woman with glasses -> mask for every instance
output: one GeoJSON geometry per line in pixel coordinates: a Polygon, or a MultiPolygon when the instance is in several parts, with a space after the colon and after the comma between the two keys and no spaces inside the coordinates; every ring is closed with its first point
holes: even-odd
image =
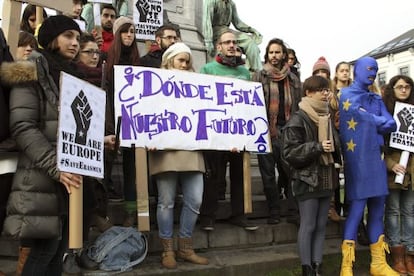
{"type": "Polygon", "coordinates": [[[321,268],[323,253],[323,246],[328,215],[330,200],[336,185],[332,178],[335,162],[340,162],[339,138],[336,129],[332,126],[329,109],[330,80],[320,76],[310,76],[303,84],[304,95],[299,105],[299,109],[287,123],[283,131],[282,155],[292,169],[292,192],[298,203],[300,218],[300,225],[298,235],[298,247],[302,268],[303,275],[322,275],[321,268]]]}
{"type": "Polygon", "coordinates": [[[100,51],[97,43],[94,38],[92,34],[86,33],[82,33],[80,39],[80,50],[77,58],[79,70],[81,70],[85,77],[84,79],[93,84],[99,87],[103,86],[102,85],[102,68],[98,67],[100,60],[100,51]]]}
{"type": "MultiPolygon", "coordinates": [[[[387,197],[385,207],[385,233],[390,246],[393,263],[393,269],[402,275],[414,275],[414,187],[413,183],[414,175],[414,161],[411,153],[406,166],[399,164],[402,150],[388,147],[385,153],[385,157],[388,174],[388,182],[389,194],[387,197]],[[405,175],[402,184],[395,183],[395,177],[399,174],[405,175]]],[[[393,115],[396,101],[409,104],[414,104],[414,96],[412,89],[414,85],[413,81],[410,77],[402,75],[392,77],[385,89],[384,98],[384,102],[389,112],[393,115]]],[[[412,123],[412,119],[409,118],[407,126],[412,123]]]]}

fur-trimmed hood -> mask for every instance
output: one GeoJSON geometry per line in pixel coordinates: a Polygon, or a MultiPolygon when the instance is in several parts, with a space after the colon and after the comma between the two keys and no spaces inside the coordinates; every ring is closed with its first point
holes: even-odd
{"type": "Polygon", "coordinates": [[[26,60],[26,61],[7,62],[3,62],[0,68],[0,78],[2,83],[8,86],[12,86],[21,83],[33,81],[38,81],[36,65],[33,61],[26,60]]]}

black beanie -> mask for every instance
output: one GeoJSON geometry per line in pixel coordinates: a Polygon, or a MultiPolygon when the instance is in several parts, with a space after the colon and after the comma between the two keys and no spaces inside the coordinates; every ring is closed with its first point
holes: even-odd
{"type": "Polygon", "coordinates": [[[77,30],[81,35],[81,31],[79,25],[72,19],[66,16],[62,15],[58,15],[52,16],[44,20],[40,27],[38,35],[38,42],[43,48],[47,48],[48,44],[52,41],[58,36],[62,33],[68,30],[77,30]]]}

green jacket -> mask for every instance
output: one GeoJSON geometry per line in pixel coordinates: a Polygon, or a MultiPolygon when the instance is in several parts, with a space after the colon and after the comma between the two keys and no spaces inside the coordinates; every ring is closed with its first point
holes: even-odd
{"type": "Polygon", "coordinates": [[[211,75],[217,75],[225,77],[231,77],[239,79],[248,80],[250,80],[250,74],[246,67],[242,65],[236,67],[232,67],[221,64],[214,60],[214,61],[210,62],[206,64],[201,68],[200,73],[211,75]]]}

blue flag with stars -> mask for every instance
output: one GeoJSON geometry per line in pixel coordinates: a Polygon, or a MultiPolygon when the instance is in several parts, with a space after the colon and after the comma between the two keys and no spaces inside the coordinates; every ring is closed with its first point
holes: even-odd
{"type": "Polygon", "coordinates": [[[372,92],[364,91],[359,87],[353,85],[342,89],[339,95],[340,113],[340,135],[341,143],[344,159],[344,167],[346,191],[346,195],[349,200],[364,199],[388,194],[386,167],[382,150],[384,143],[383,135],[392,132],[396,130],[396,124],[392,116],[387,110],[380,96],[372,92]]]}

